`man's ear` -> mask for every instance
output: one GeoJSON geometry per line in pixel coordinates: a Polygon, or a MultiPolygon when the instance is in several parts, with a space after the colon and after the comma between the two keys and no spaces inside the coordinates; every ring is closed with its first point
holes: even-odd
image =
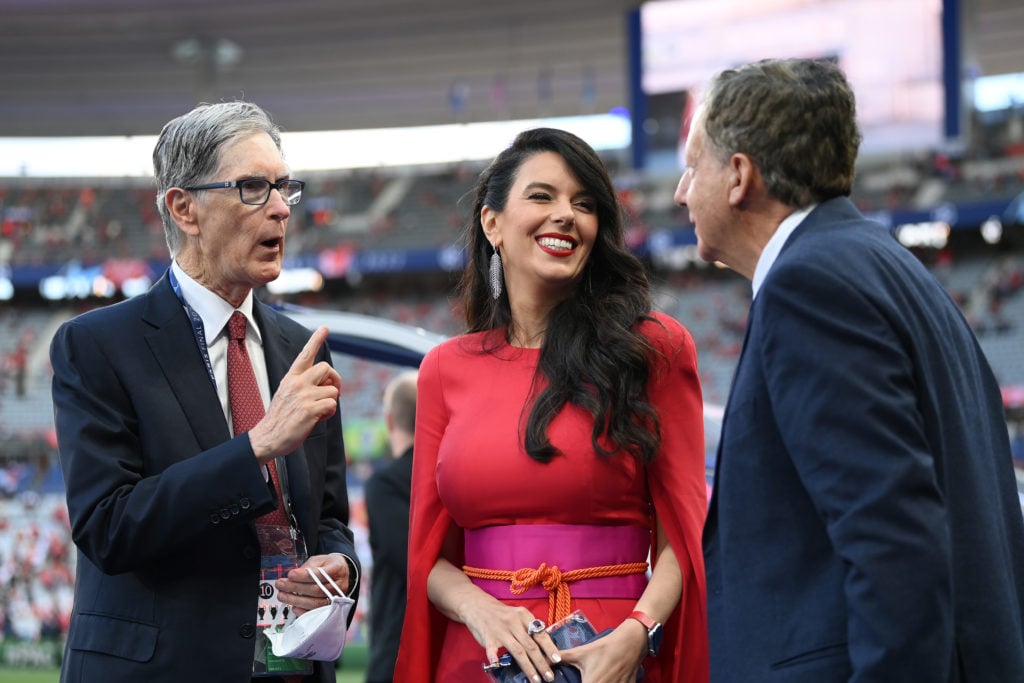
{"type": "Polygon", "coordinates": [[[166,191],[164,199],[171,218],[183,232],[191,236],[197,236],[199,232],[196,201],[193,195],[180,188],[171,188],[166,191]]]}
{"type": "Polygon", "coordinates": [[[500,231],[497,225],[497,219],[498,213],[490,207],[485,205],[481,210],[481,224],[485,235],[495,249],[501,247],[501,240],[500,231]]]}
{"type": "Polygon", "coordinates": [[[748,155],[740,153],[734,153],[730,159],[731,181],[729,189],[729,204],[735,208],[751,198],[753,193],[761,180],[760,171],[748,155]]]}

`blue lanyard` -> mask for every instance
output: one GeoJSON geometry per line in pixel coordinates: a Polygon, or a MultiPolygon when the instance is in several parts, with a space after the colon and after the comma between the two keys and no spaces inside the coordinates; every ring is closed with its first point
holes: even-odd
{"type": "MultiPolygon", "coordinates": [[[[174,294],[184,307],[193,328],[193,333],[196,337],[196,343],[206,365],[206,370],[216,391],[217,385],[217,378],[213,376],[213,365],[210,361],[210,350],[206,344],[206,330],[203,326],[203,319],[194,307],[189,306],[181,292],[181,286],[175,277],[173,268],[167,268],[167,274],[174,294]]],[[[292,510],[292,498],[289,494],[288,479],[288,467],[278,467],[278,475],[281,480],[281,493],[285,500],[285,511],[291,523],[292,533],[292,538],[302,545],[303,555],[307,552],[302,534],[299,530],[299,521],[292,510]]]]}
{"type": "MultiPolygon", "coordinates": [[[[195,339],[207,369],[209,377],[216,391],[217,386],[216,379],[214,375],[207,345],[205,339],[205,329],[201,317],[188,303],[183,296],[179,283],[172,268],[168,268],[168,275],[172,289],[186,311],[191,323],[195,339]]],[[[301,543],[303,556],[307,553],[304,539],[299,531],[299,525],[292,509],[292,503],[289,491],[286,467],[280,466],[278,470],[285,510],[290,522],[292,536],[297,543],[301,543]]]]}
{"type": "Polygon", "coordinates": [[[213,370],[208,348],[205,339],[205,331],[202,319],[199,315],[189,304],[185,299],[182,293],[180,285],[174,273],[173,268],[169,268],[168,273],[170,282],[172,289],[179,300],[182,304],[190,320],[194,336],[200,352],[205,364],[211,382],[216,390],[217,384],[213,370]]]}

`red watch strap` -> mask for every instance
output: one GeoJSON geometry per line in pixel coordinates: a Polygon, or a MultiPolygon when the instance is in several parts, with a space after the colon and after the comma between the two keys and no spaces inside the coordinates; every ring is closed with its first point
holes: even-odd
{"type": "Polygon", "coordinates": [[[654,628],[657,624],[653,618],[644,612],[637,610],[629,614],[628,617],[638,621],[649,631],[654,628]]]}

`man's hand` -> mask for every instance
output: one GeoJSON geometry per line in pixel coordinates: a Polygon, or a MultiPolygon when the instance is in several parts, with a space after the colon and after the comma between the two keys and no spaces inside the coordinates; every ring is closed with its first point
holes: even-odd
{"type": "Polygon", "coordinates": [[[260,464],[265,464],[277,457],[294,451],[306,438],[317,422],[331,417],[337,410],[341,387],[341,376],[327,362],[313,363],[319,349],[326,339],[328,331],[326,327],[320,327],[313,333],[281,382],[263,419],[248,432],[255,455],[260,464]]]}
{"type": "Polygon", "coordinates": [[[278,599],[282,602],[292,605],[297,616],[307,611],[330,604],[330,599],[312,579],[307,569],[317,571],[324,586],[333,593],[335,592],[331,584],[322,577],[316,567],[322,567],[343,591],[349,592],[351,587],[348,563],[340,552],[327,555],[319,555],[311,557],[299,568],[290,570],[286,578],[278,579],[275,585],[278,590],[278,599]]]}

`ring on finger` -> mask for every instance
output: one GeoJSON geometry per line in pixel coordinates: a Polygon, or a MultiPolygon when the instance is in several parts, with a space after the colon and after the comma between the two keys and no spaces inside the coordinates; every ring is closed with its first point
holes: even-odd
{"type": "Polygon", "coordinates": [[[546,627],[545,622],[539,619],[534,619],[528,624],[527,628],[527,632],[531,637],[544,631],[546,627]]]}

